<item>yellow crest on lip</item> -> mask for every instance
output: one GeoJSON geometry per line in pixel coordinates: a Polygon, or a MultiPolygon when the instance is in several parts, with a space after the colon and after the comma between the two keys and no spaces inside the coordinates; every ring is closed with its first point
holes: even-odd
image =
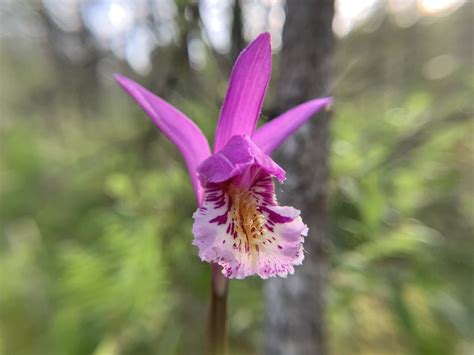
{"type": "Polygon", "coordinates": [[[243,245],[245,253],[259,252],[259,245],[262,241],[263,236],[266,232],[265,225],[266,220],[264,216],[257,208],[258,201],[251,191],[245,190],[234,185],[230,185],[228,191],[229,196],[231,201],[230,216],[234,225],[234,246],[240,250],[243,245]]]}

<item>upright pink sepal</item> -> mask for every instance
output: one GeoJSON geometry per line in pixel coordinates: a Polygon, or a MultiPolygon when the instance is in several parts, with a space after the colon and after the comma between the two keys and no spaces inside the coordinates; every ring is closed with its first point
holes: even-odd
{"type": "Polygon", "coordinates": [[[237,60],[233,68],[229,84],[223,105],[220,114],[216,130],[214,152],[219,151],[229,140],[232,136],[239,135],[245,135],[252,136],[258,120],[271,74],[271,54],[270,37],[269,33],[263,33],[242,51],[237,60]]]}

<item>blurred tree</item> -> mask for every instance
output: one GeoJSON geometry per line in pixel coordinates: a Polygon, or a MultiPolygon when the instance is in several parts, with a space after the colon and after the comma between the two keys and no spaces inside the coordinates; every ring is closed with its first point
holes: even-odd
{"type": "MultiPolygon", "coordinates": [[[[61,84],[61,91],[59,95],[60,99],[77,96],[79,107],[83,112],[84,117],[89,116],[90,112],[97,110],[100,101],[99,78],[97,75],[97,67],[103,54],[97,47],[93,45],[93,40],[90,31],[82,21],[75,31],[67,31],[60,26],[54,21],[54,17],[48,10],[44,1],[36,4],[39,17],[46,34],[45,48],[42,49],[47,53],[52,63],[56,76],[61,84]]],[[[76,15],[80,14],[80,2],[72,2],[70,11],[76,15]]]]}
{"type": "MultiPolygon", "coordinates": [[[[303,219],[308,225],[310,233],[305,242],[305,259],[302,267],[297,268],[296,274],[286,279],[275,279],[266,282],[266,308],[265,353],[271,355],[315,354],[319,355],[326,354],[326,342],[324,312],[325,279],[327,272],[328,211],[326,201],[327,193],[326,182],[328,174],[328,113],[324,113],[301,129],[280,151],[279,159],[288,171],[288,179],[282,201],[302,210],[303,219]]],[[[283,34],[283,45],[277,96],[278,108],[280,112],[315,97],[327,95],[333,47],[332,20],[334,12],[334,0],[312,0],[296,1],[288,1],[288,12],[283,34]]]]}

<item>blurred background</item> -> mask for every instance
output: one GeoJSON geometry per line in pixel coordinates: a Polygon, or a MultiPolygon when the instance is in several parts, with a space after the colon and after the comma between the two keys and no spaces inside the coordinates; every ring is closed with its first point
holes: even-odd
{"type": "MultiPolygon", "coordinates": [[[[113,72],[124,73],[185,111],[211,139],[232,63],[245,44],[263,31],[271,31],[274,54],[274,75],[262,116],[272,117],[285,13],[285,0],[0,0],[0,355],[77,354],[200,354],[205,347],[209,275],[209,265],[201,263],[190,240],[194,197],[179,154],[132,101],[112,81],[113,72]]],[[[474,9],[472,0],[337,0],[333,29],[337,38],[331,95],[335,96],[332,130],[330,192],[332,235],[327,315],[330,349],[333,354],[474,354],[474,246],[473,31],[474,9]]],[[[263,311],[262,281],[252,277],[244,282],[231,282],[229,313],[230,350],[232,354],[261,354],[263,311]]]]}

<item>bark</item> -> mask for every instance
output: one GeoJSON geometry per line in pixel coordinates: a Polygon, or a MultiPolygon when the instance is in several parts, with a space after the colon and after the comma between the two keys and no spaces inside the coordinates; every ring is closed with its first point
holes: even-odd
{"type": "Polygon", "coordinates": [[[231,49],[232,57],[232,64],[236,60],[238,56],[245,46],[245,42],[242,34],[243,24],[241,3],[239,0],[235,0],[234,5],[233,11],[232,34],[232,51],[231,49]]]}
{"type": "MultiPolygon", "coordinates": [[[[328,233],[328,214],[326,198],[326,182],[328,174],[328,148],[329,136],[328,127],[329,113],[324,112],[307,124],[282,147],[275,158],[287,171],[287,181],[283,187],[284,193],[280,197],[281,203],[291,205],[303,211],[302,215],[310,230],[305,242],[305,259],[302,266],[296,268],[296,274],[286,279],[274,279],[267,282],[265,288],[266,306],[265,337],[264,350],[267,355],[293,355],[310,354],[321,355],[327,353],[327,340],[324,315],[325,304],[324,295],[328,264],[327,255],[328,233]]],[[[284,29],[279,84],[277,91],[278,111],[283,111],[309,99],[328,94],[329,74],[334,40],[331,27],[334,10],[334,0],[288,0],[287,20],[284,29]]]]}

